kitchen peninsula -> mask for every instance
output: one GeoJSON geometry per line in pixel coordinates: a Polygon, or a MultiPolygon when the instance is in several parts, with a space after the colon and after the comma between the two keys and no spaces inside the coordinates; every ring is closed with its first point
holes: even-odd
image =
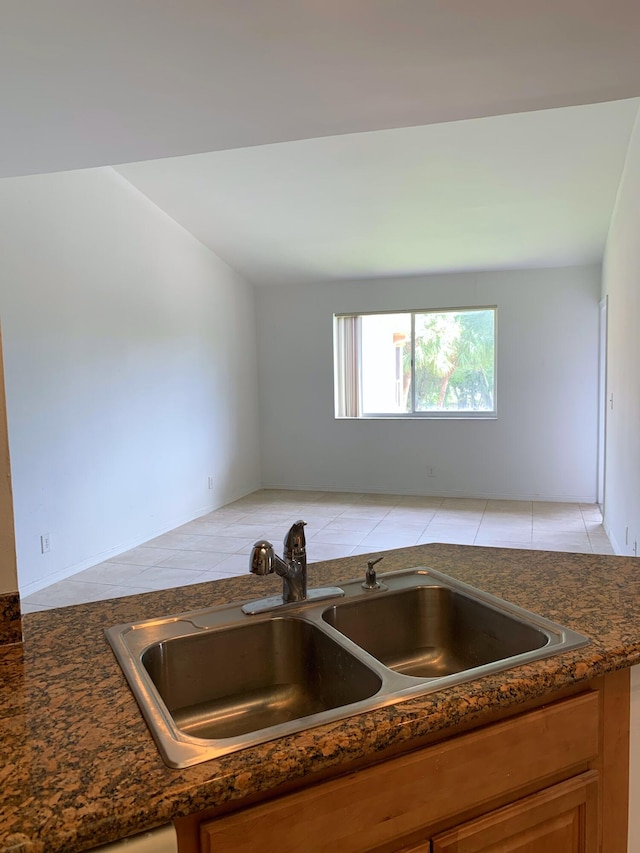
{"type": "MultiPolygon", "coordinates": [[[[173,821],[177,824],[181,851],[218,850],[220,833],[235,833],[233,810],[267,800],[244,814],[258,819],[271,802],[286,803],[310,790],[335,797],[365,774],[388,768],[389,784],[396,784],[400,773],[413,774],[423,755],[429,768],[430,746],[442,741],[448,750],[479,727],[491,722],[483,731],[539,733],[535,748],[544,752],[544,736],[557,737],[556,754],[573,755],[560,770],[546,769],[545,791],[558,790],[566,802],[577,802],[575,813],[590,833],[604,834],[603,850],[621,853],[626,813],[626,762],[628,755],[628,668],[640,662],[640,582],[636,559],[619,557],[433,544],[385,552],[385,572],[425,565],[582,633],[592,640],[589,645],[542,660],[270,742],[182,770],[166,768],[102,631],[111,625],[278,593],[281,579],[244,577],[26,615],[23,621],[24,643],[0,646],[0,853],[74,853],[173,821]],[[551,707],[554,718],[540,716],[551,707]]],[[[359,556],[310,565],[309,586],[330,585],[363,576],[367,558],[359,556]]],[[[517,792],[544,807],[542,785],[523,778],[517,792]]],[[[454,850],[450,823],[440,820],[435,850],[454,850]]],[[[492,803],[506,820],[511,819],[505,792],[495,791],[492,803]]],[[[465,827],[478,826],[478,808],[464,806],[465,827]]],[[[456,800],[457,791],[439,792],[441,802],[456,800]]],[[[383,835],[377,849],[394,849],[383,835]]]]}

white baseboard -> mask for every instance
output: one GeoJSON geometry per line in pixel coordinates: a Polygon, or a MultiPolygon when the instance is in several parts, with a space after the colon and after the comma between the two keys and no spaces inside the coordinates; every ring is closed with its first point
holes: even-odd
{"type": "Polygon", "coordinates": [[[620,556],[624,556],[625,554],[624,550],[620,547],[615,537],[606,521],[603,518],[603,525],[605,532],[616,555],[620,556]]]}
{"type": "Polygon", "coordinates": [[[446,490],[439,489],[428,491],[422,491],[399,489],[376,489],[362,486],[310,485],[294,485],[282,483],[267,483],[262,485],[262,489],[269,490],[278,490],[350,493],[406,495],[410,496],[499,500],[513,500],[546,502],[596,504],[596,494],[568,495],[520,493],[472,492],[460,490],[446,490]]]}

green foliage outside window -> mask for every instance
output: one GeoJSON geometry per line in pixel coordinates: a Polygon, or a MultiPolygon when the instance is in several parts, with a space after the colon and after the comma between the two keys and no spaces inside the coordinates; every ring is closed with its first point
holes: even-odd
{"type": "Polygon", "coordinates": [[[494,310],[477,310],[460,312],[415,313],[415,348],[408,339],[403,346],[403,384],[405,411],[412,411],[411,388],[411,358],[415,357],[415,411],[449,410],[492,411],[494,406],[493,394],[494,384],[494,310]]]}

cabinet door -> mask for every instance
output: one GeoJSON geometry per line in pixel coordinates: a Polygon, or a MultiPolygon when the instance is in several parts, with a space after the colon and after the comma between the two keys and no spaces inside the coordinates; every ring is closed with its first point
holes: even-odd
{"type": "Polygon", "coordinates": [[[432,840],[432,853],[542,853],[596,853],[598,844],[597,821],[598,773],[590,771],[472,821],[440,834],[432,840]]]}

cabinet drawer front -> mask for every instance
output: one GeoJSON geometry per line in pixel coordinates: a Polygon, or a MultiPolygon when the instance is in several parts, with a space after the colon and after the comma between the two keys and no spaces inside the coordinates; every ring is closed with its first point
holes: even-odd
{"type": "Polygon", "coordinates": [[[202,824],[199,832],[203,853],[210,853],[276,849],[281,853],[298,853],[302,850],[362,851],[384,845],[432,824],[537,783],[543,788],[545,778],[576,768],[582,771],[598,751],[599,701],[596,691],[591,691],[485,727],[343,777],[202,824]]]}
{"type": "Polygon", "coordinates": [[[596,853],[598,846],[598,773],[590,771],[472,821],[433,837],[432,853],[490,853],[499,849],[505,853],[526,853],[543,849],[547,853],[596,853]]]}

